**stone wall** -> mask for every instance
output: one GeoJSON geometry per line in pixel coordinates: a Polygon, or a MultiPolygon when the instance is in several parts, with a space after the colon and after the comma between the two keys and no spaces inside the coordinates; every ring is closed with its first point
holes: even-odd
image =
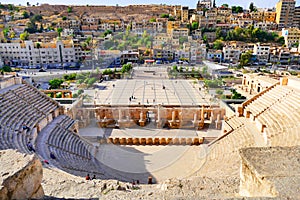
{"type": "Polygon", "coordinates": [[[300,149],[299,145],[294,147],[252,147],[240,149],[241,163],[240,178],[240,195],[248,197],[278,197],[281,199],[299,199],[300,171],[300,164],[299,159],[300,149]]]}
{"type": "Polygon", "coordinates": [[[0,89],[9,87],[10,86],[17,84],[21,84],[22,82],[21,78],[19,77],[4,77],[6,78],[2,78],[0,81],[0,89]]]}
{"type": "Polygon", "coordinates": [[[0,152],[0,164],[1,162],[0,174],[1,178],[0,179],[0,200],[13,199],[39,199],[43,198],[44,194],[43,189],[41,185],[43,174],[42,165],[38,158],[34,155],[21,154],[15,150],[5,150],[0,152]]]}

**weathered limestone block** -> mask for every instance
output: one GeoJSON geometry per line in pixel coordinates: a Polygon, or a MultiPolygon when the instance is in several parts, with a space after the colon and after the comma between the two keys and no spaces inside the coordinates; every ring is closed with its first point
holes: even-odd
{"type": "Polygon", "coordinates": [[[300,148],[298,145],[293,147],[251,147],[240,149],[239,151],[241,159],[240,184],[240,195],[248,197],[277,197],[280,199],[299,199],[300,171],[300,161],[299,163],[300,148]]]}
{"type": "Polygon", "coordinates": [[[15,150],[5,150],[0,152],[0,184],[1,182],[0,191],[0,199],[4,200],[7,199],[39,199],[43,198],[44,194],[43,189],[41,185],[43,174],[42,167],[41,163],[35,155],[29,155],[20,153],[15,150]]]}

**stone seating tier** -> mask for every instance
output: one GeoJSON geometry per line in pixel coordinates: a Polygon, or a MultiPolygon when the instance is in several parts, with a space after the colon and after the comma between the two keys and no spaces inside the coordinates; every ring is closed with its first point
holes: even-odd
{"type": "Polygon", "coordinates": [[[261,96],[252,102],[247,106],[246,107],[246,111],[250,111],[254,117],[256,117],[262,113],[264,111],[277,102],[284,98],[288,95],[290,96],[291,93],[293,93],[293,89],[290,88],[286,86],[282,86],[278,85],[272,89],[261,96]]]}
{"type": "Polygon", "coordinates": [[[221,174],[229,174],[233,173],[234,175],[238,175],[239,169],[239,162],[240,162],[238,154],[238,150],[244,147],[255,146],[255,142],[253,130],[252,124],[245,123],[245,124],[238,128],[234,130],[229,134],[210,146],[208,149],[206,158],[206,162],[202,168],[204,172],[210,173],[213,171],[217,171],[221,174]],[[224,167],[224,163],[229,167],[225,169],[224,167]]]}
{"type": "Polygon", "coordinates": [[[90,159],[90,154],[88,151],[87,146],[78,135],[75,134],[70,131],[59,126],[55,126],[51,131],[49,135],[49,137],[47,143],[52,146],[63,150],[67,152],[75,154],[78,156],[88,159],[90,159]]]}
{"type": "Polygon", "coordinates": [[[259,123],[264,125],[265,129],[264,131],[267,137],[268,141],[271,145],[284,145],[282,146],[294,144],[295,145],[299,144],[298,140],[294,140],[291,138],[298,138],[300,134],[299,128],[300,112],[300,104],[294,101],[299,101],[300,97],[300,93],[294,92],[289,95],[288,97],[284,98],[272,106],[267,110],[262,113],[257,119],[259,123]]]}
{"type": "MultiPolygon", "coordinates": [[[[29,153],[26,145],[28,141],[34,137],[32,134],[35,126],[41,119],[46,117],[43,111],[39,110],[39,108],[32,105],[31,103],[38,99],[44,98],[42,94],[27,86],[22,84],[20,85],[15,85],[1,90],[0,97],[0,105],[1,109],[0,114],[1,138],[3,139],[1,149],[11,148],[15,148],[25,153],[29,153]],[[24,123],[28,128],[29,126],[30,131],[24,131],[22,127],[24,123]],[[32,92],[27,95],[23,96],[19,96],[18,93],[24,94],[26,91],[28,94],[29,89],[32,92]],[[30,94],[34,94],[31,100],[30,98],[30,94]]],[[[50,104],[51,110],[56,109],[57,105],[46,99],[45,100],[44,104],[50,104]]],[[[42,109],[45,107],[39,107],[42,109]]]]}
{"type": "Polygon", "coordinates": [[[242,126],[243,124],[244,126],[244,120],[246,120],[242,117],[233,116],[228,119],[224,121],[234,130],[242,126]]]}

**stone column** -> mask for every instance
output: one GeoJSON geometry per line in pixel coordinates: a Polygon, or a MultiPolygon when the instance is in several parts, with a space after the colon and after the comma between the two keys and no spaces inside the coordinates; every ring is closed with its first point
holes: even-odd
{"type": "Polygon", "coordinates": [[[204,106],[202,106],[201,111],[201,121],[204,121],[204,106]]]}
{"type": "Polygon", "coordinates": [[[143,126],[141,127],[145,126],[145,120],[143,118],[143,112],[140,112],[140,118],[139,122],[140,126],[143,126]]]}
{"type": "Polygon", "coordinates": [[[122,111],[123,110],[119,109],[119,121],[122,120],[122,111]]]}
{"type": "Polygon", "coordinates": [[[157,119],[156,124],[157,122],[157,128],[161,128],[162,126],[161,116],[160,109],[161,105],[159,104],[157,108],[157,119]]]}
{"type": "Polygon", "coordinates": [[[197,112],[196,114],[195,112],[194,117],[193,123],[196,124],[197,122],[197,112]]]}
{"type": "Polygon", "coordinates": [[[160,122],[161,120],[160,107],[160,105],[158,105],[157,112],[157,121],[160,122]]]}
{"type": "Polygon", "coordinates": [[[198,125],[198,129],[202,129],[204,126],[204,106],[202,106],[201,111],[201,117],[200,121],[198,125]]]}
{"type": "Polygon", "coordinates": [[[220,114],[217,115],[217,120],[215,121],[216,125],[216,129],[220,129],[219,130],[221,129],[221,125],[220,114]]]}
{"type": "Polygon", "coordinates": [[[176,115],[175,111],[172,111],[172,122],[176,121],[175,120],[175,113],[176,115]]]}

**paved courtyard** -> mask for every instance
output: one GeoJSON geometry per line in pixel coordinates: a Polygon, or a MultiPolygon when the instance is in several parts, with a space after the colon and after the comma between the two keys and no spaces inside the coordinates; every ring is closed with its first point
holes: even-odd
{"type": "MultiPolygon", "coordinates": [[[[207,153],[207,145],[193,146],[168,145],[166,146],[134,146],[128,145],[124,146],[109,144],[104,144],[100,145],[95,139],[98,136],[126,138],[129,137],[166,137],[178,138],[183,137],[187,138],[202,137],[218,137],[221,133],[219,130],[207,128],[199,131],[192,129],[157,129],[155,125],[151,123],[145,127],[136,127],[119,129],[99,128],[93,119],[92,122],[87,128],[80,129],[80,135],[86,138],[94,138],[94,143],[98,148],[96,154],[96,158],[104,165],[120,172],[129,173],[133,180],[141,176],[137,174],[145,174],[146,178],[150,173],[157,181],[172,178],[181,178],[188,177],[197,172],[205,162],[205,157],[207,153]]],[[[167,72],[166,68],[158,67],[136,67],[132,75],[133,79],[125,79],[114,81],[105,81],[99,84],[97,89],[90,94],[95,93],[94,98],[96,105],[113,106],[130,106],[132,105],[151,106],[160,104],[164,106],[191,106],[212,105],[210,95],[206,94],[198,83],[192,80],[171,80],[167,78],[167,72]]]]}
{"type": "Polygon", "coordinates": [[[99,85],[99,89],[95,93],[95,97],[96,104],[107,105],[159,105],[157,104],[166,105],[180,105],[185,106],[206,105],[210,105],[210,96],[203,92],[199,90],[199,86],[191,81],[186,80],[150,79],[146,80],[140,79],[126,79],[128,80],[109,81],[99,85]]]}

